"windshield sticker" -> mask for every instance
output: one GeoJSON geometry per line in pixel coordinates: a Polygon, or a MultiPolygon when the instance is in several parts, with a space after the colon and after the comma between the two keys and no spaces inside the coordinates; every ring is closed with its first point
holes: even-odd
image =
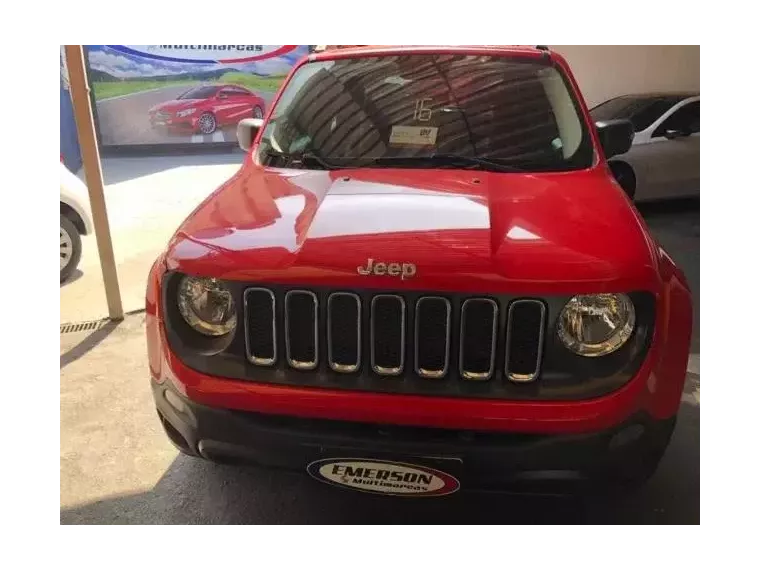
{"type": "Polygon", "coordinates": [[[412,82],[412,80],[406,79],[402,77],[398,76],[393,76],[384,78],[384,83],[402,86],[412,82]]]}
{"type": "Polygon", "coordinates": [[[413,119],[417,121],[424,122],[431,121],[433,109],[430,106],[433,100],[432,98],[423,98],[416,101],[414,110],[413,119]]]}
{"type": "Polygon", "coordinates": [[[438,129],[437,127],[416,126],[393,126],[388,144],[395,145],[424,146],[432,146],[436,144],[438,129]]]}

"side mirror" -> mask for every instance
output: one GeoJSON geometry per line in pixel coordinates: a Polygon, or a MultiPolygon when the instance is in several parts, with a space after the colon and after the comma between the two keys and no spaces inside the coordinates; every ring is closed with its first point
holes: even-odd
{"type": "Polygon", "coordinates": [[[257,118],[247,118],[239,121],[237,128],[237,137],[240,148],[245,151],[249,151],[258,132],[263,124],[263,119],[257,118]]]}
{"type": "Polygon", "coordinates": [[[621,119],[615,119],[606,121],[598,121],[596,125],[603,151],[607,159],[617,155],[623,154],[629,151],[631,147],[635,133],[633,124],[630,121],[621,119]]]}

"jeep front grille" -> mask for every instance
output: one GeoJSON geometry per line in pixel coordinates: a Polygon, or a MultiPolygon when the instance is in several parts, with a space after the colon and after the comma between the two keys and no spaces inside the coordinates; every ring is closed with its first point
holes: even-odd
{"type": "Polygon", "coordinates": [[[245,334],[246,342],[246,349],[249,360],[254,364],[262,366],[271,366],[275,364],[277,356],[277,320],[275,314],[275,297],[273,292],[267,289],[256,288],[245,291],[244,307],[246,318],[245,334]]]}
{"type": "Polygon", "coordinates": [[[516,382],[530,382],[536,379],[540,369],[542,354],[540,348],[543,344],[545,315],[545,307],[543,303],[533,300],[518,300],[510,304],[507,323],[505,365],[505,372],[509,380],[516,382]]]}
{"type": "Polygon", "coordinates": [[[415,371],[420,377],[436,379],[444,377],[448,370],[449,361],[451,329],[451,304],[447,299],[440,297],[423,297],[417,300],[415,320],[415,371]]]}
{"type": "Polygon", "coordinates": [[[384,376],[395,376],[400,374],[404,371],[405,350],[406,306],[403,298],[396,295],[377,295],[371,301],[370,336],[371,365],[373,370],[378,374],[384,376]]]}
{"type": "Polygon", "coordinates": [[[357,372],[361,365],[362,328],[361,323],[361,299],[355,293],[332,293],[328,298],[327,319],[327,335],[328,363],[335,372],[347,374],[357,372]]]}
{"type": "Polygon", "coordinates": [[[326,371],[344,375],[374,375],[378,382],[394,382],[393,377],[411,374],[435,383],[455,378],[466,383],[483,382],[502,376],[514,383],[527,383],[538,379],[542,360],[546,315],[545,303],[537,300],[514,300],[502,306],[491,298],[469,298],[457,303],[441,295],[360,294],[342,291],[321,293],[298,289],[288,291],[250,288],[244,292],[245,343],[248,360],[259,367],[286,367],[303,371],[326,371]]]}
{"type": "Polygon", "coordinates": [[[462,304],[460,346],[460,373],[463,378],[469,380],[488,380],[492,377],[494,370],[495,349],[497,332],[498,305],[491,299],[468,299],[462,304]]]}
{"type": "Polygon", "coordinates": [[[318,363],[318,302],[317,297],[313,292],[296,290],[288,292],[285,296],[285,323],[286,355],[289,366],[299,370],[312,370],[316,368],[318,363]]]}

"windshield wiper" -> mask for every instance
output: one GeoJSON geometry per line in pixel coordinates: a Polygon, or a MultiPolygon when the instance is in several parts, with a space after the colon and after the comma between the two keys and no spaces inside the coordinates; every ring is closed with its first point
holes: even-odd
{"type": "Polygon", "coordinates": [[[376,165],[400,165],[424,163],[429,163],[434,165],[467,167],[488,170],[495,170],[505,172],[525,172],[520,168],[481,157],[441,153],[436,153],[431,155],[404,157],[378,157],[371,160],[369,164],[376,165]]]}
{"type": "Polygon", "coordinates": [[[268,151],[265,153],[268,157],[282,160],[290,167],[293,163],[307,166],[309,163],[313,165],[315,164],[325,169],[330,170],[344,169],[349,167],[332,163],[311,152],[303,152],[299,154],[290,155],[268,151]]]}
{"type": "Polygon", "coordinates": [[[364,168],[376,166],[400,166],[425,164],[433,166],[447,166],[520,173],[526,171],[521,168],[487,159],[482,157],[440,153],[422,156],[400,157],[376,157],[363,160],[359,157],[351,157],[358,162],[351,165],[334,163],[310,151],[304,151],[299,154],[289,155],[268,151],[267,156],[271,158],[280,159],[289,167],[294,164],[303,166],[316,165],[328,170],[333,170],[357,168],[364,168]]]}

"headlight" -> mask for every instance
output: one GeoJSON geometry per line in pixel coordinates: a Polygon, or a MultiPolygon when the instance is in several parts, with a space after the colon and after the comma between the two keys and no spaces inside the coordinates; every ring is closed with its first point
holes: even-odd
{"type": "Polygon", "coordinates": [[[236,328],[237,320],[236,309],[233,297],[229,290],[219,280],[212,278],[199,278],[186,276],[181,279],[178,288],[178,304],[180,312],[185,321],[196,331],[207,336],[223,336],[236,328]]]}
{"type": "Polygon", "coordinates": [[[621,347],[631,336],[635,323],[635,311],[633,303],[627,295],[619,294],[600,294],[596,295],[581,295],[573,297],[563,309],[559,320],[558,335],[566,347],[577,354],[588,357],[597,357],[609,354],[621,347]]]}
{"type": "Polygon", "coordinates": [[[194,108],[190,108],[188,109],[182,110],[177,112],[176,115],[178,117],[183,117],[188,116],[194,113],[195,113],[196,109],[194,108]]]}

